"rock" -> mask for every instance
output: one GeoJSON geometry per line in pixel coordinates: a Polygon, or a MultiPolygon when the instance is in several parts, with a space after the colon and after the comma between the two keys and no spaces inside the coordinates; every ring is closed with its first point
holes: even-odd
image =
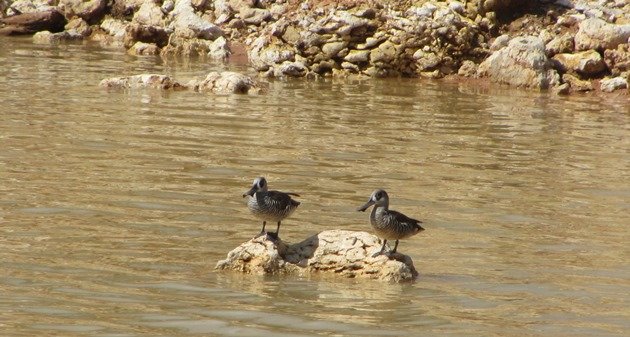
{"type": "Polygon", "coordinates": [[[545,51],[545,47],[543,43],[538,37],[528,37],[518,37],[511,40],[507,47],[495,52],[480,64],[478,71],[478,75],[483,76],[489,76],[493,81],[518,86],[522,86],[541,89],[545,89],[559,84],[559,74],[551,67],[551,63],[547,57],[545,51]]]}
{"type": "Polygon", "coordinates": [[[225,60],[229,57],[231,53],[229,47],[227,39],[223,37],[219,37],[211,43],[209,51],[208,50],[207,55],[214,59],[221,60],[225,60]]]}
{"type": "Polygon", "coordinates": [[[67,31],[52,33],[48,31],[42,31],[34,34],[33,37],[33,43],[38,44],[55,44],[65,42],[78,41],[82,40],[83,36],[82,36],[77,33],[71,33],[67,31]]]}
{"type": "Polygon", "coordinates": [[[130,48],[132,46],[137,42],[153,43],[160,47],[164,47],[168,43],[169,39],[169,35],[163,28],[156,26],[141,25],[132,23],[126,27],[126,30],[124,38],[124,44],[126,48],[130,48]]]}
{"type": "MultiPolygon", "coordinates": [[[[8,1],[8,8],[6,12],[7,16],[13,16],[21,14],[33,13],[40,12],[45,12],[53,10],[57,10],[56,6],[50,5],[53,3],[49,0],[19,0],[15,1],[8,1]]],[[[0,18],[2,15],[0,12],[0,18]]]]}
{"type": "Polygon", "coordinates": [[[557,54],[564,53],[572,53],[574,50],[574,40],[573,35],[568,33],[558,36],[556,36],[550,41],[545,46],[548,58],[557,54]]]}
{"type": "Polygon", "coordinates": [[[344,58],[345,61],[352,63],[358,63],[365,62],[369,61],[370,51],[368,50],[351,50],[344,58]]]}
{"type": "Polygon", "coordinates": [[[560,85],[555,87],[552,89],[554,94],[559,95],[568,95],[570,92],[570,86],[568,83],[564,83],[560,85]]]}
{"type": "Polygon", "coordinates": [[[589,18],[580,23],[578,31],[575,36],[575,46],[577,51],[595,49],[599,50],[614,49],[620,44],[627,43],[630,36],[630,24],[620,25],[610,24],[603,20],[596,18],[589,18]]]}
{"type": "Polygon", "coordinates": [[[192,5],[191,0],[180,0],[175,3],[175,7],[170,15],[173,18],[172,25],[175,34],[181,37],[188,38],[199,38],[209,40],[214,40],[223,35],[223,31],[217,26],[203,19],[196,14],[192,5]]]}
{"type": "Polygon", "coordinates": [[[276,77],[282,77],[286,76],[295,77],[301,77],[306,75],[308,70],[306,66],[300,62],[296,62],[286,61],[278,66],[274,67],[274,71],[273,75],[276,77]]]}
{"type": "Polygon", "coordinates": [[[222,94],[234,93],[238,94],[259,93],[262,89],[259,84],[249,77],[235,72],[224,72],[220,73],[216,72],[210,72],[206,77],[206,78],[200,81],[194,80],[189,83],[189,87],[198,92],[210,92],[222,94]]]}
{"type": "Polygon", "coordinates": [[[333,11],[316,22],[308,29],[319,34],[335,34],[342,37],[357,33],[363,30],[369,30],[373,28],[373,24],[370,20],[360,17],[358,17],[345,10],[333,11]]]}
{"type": "Polygon", "coordinates": [[[133,16],[134,12],[136,12],[146,0],[113,0],[111,7],[111,15],[116,18],[123,19],[121,18],[129,19],[133,16]]]}
{"type": "Polygon", "coordinates": [[[469,77],[475,77],[476,75],[477,70],[477,66],[474,62],[469,60],[464,60],[466,61],[463,61],[461,66],[458,71],[458,75],[460,76],[469,77]]]}
{"type": "Polygon", "coordinates": [[[601,90],[605,92],[611,92],[620,89],[624,89],[628,88],[628,82],[625,78],[621,77],[616,77],[612,78],[602,79],[600,83],[601,87],[601,90]]]}
{"type": "Polygon", "coordinates": [[[33,34],[39,31],[62,32],[67,21],[60,12],[56,10],[49,10],[51,11],[39,12],[34,12],[22,14],[0,19],[0,23],[7,26],[0,28],[0,35],[10,35],[33,34]]]}
{"type": "Polygon", "coordinates": [[[136,75],[124,77],[116,77],[104,79],[98,84],[103,87],[123,89],[128,88],[144,88],[163,89],[161,90],[186,88],[169,76],[157,74],[139,74],[141,75],[136,75]]]}
{"type": "Polygon", "coordinates": [[[371,50],[370,55],[370,63],[374,64],[377,63],[385,63],[393,61],[395,59],[397,52],[397,47],[393,43],[389,41],[385,41],[376,48],[371,50]]]}
{"type": "Polygon", "coordinates": [[[123,41],[124,37],[126,33],[127,26],[130,24],[121,20],[110,18],[106,18],[108,19],[103,20],[100,26],[101,29],[118,40],[123,41]]]}
{"type": "Polygon", "coordinates": [[[167,0],[163,2],[161,7],[160,8],[164,14],[168,14],[169,13],[174,9],[175,5],[174,1],[172,0],[167,0]]]}
{"type": "Polygon", "coordinates": [[[83,38],[87,37],[91,34],[92,30],[86,21],[79,17],[75,17],[66,24],[64,28],[69,34],[74,35],[80,36],[83,38]]]}
{"type": "Polygon", "coordinates": [[[418,274],[410,257],[399,253],[372,257],[374,253],[380,250],[381,242],[379,238],[366,232],[357,232],[341,230],[331,230],[322,232],[296,244],[290,245],[279,240],[275,242],[268,240],[266,236],[262,236],[252,239],[229,252],[226,259],[218,262],[215,269],[230,270],[246,273],[263,275],[270,274],[292,274],[299,275],[320,274],[337,275],[348,278],[356,278],[375,279],[388,282],[397,282],[410,281],[416,278],[418,274]]]}
{"type": "Polygon", "coordinates": [[[571,88],[571,91],[590,91],[594,89],[592,83],[589,81],[582,80],[575,76],[570,74],[563,74],[562,77],[563,82],[569,84],[571,88]]]}
{"type": "Polygon", "coordinates": [[[606,65],[600,54],[594,50],[590,50],[571,54],[558,54],[553,57],[553,60],[557,62],[558,67],[561,72],[576,72],[585,76],[594,76],[600,73],[606,69],[606,65]]]}
{"type": "Polygon", "coordinates": [[[495,51],[499,50],[505,47],[509,44],[510,39],[509,35],[505,34],[498,36],[495,40],[494,40],[490,46],[490,50],[495,51]]]}
{"type": "Polygon", "coordinates": [[[90,24],[94,24],[101,20],[106,10],[108,2],[107,0],[59,0],[59,4],[58,6],[68,19],[78,16],[90,24]]]}
{"type": "Polygon", "coordinates": [[[142,25],[157,26],[162,26],[164,23],[164,15],[161,7],[158,6],[155,2],[151,1],[145,1],[135,13],[133,17],[132,22],[142,25]]]}
{"type": "Polygon", "coordinates": [[[133,55],[158,55],[160,51],[159,47],[153,43],[137,42],[132,46],[132,47],[127,50],[128,54],[133,55]]]}
{"type": "Polygon", "coordinates": [[[440,57],[433,53],[432,52],[426,53],[421,50],[416,51],[412,57],[417,60],[416,65],[417,65],[417,69],[421,72],[433,71],[437,67],[439,66],[442,61],[440,57]]]}
{"type": "Polygon", "coordinates": [[[613,76],[617,76],[625,72],[630,71],[630,44],[622,44],[617,47],[617,49],[611,50],[606,50],[604,53],[604,60],[608,68],[610,69],[613,76]]]}
{"type": "Polygon", "coordinates": [[[335,42],[331,42],[327,43],[322,46],[322,51],[325,57],[330,59],[331,58],[337,57],[340,52],[346,47],[348,43],[344,41],[337,41],[335,42]]]}
{"type": "Polygon", "coordinates": [[[282,63],[286,61],[294,61],[295,53],[293,48],[273,38],[270,39],[265,36],[260,36],[251,43],[248,52],[248,57],[251,65],[258,71],[267,71],[271,66],[282,63]]]}
{"type": "Polygon", "coordinates": [[[240,18],[247,24],[258,26],[263,22],[270,20],[272,17],[271,13],[269,10],[257,8],[243,8],[240,12],[240,18]]]}

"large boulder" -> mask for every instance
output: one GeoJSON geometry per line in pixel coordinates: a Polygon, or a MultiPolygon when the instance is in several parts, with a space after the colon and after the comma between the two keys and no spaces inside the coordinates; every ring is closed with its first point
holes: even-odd
{"type": "Polygon", "coordinates": [[[575,46],[576,50],[584,50],[595,49],[599,50],[614,49],[621,44],[628,43],[628,39],[630,38],[630,24],[621,25],[611,24],[601,19],[595,18],[589,18],[580,23],[578,31],[575,36],[575,46]]]}
{"type": "Polygon", "coordinates": [[[247,241],[228,253],[227,258],[217,263],[216,269],[231,270],[254,274],[294,274],[298,275],[319,274],[338,275],[349,278],[360,278],[375,279],[392,282],[410,281],[416,278],[418,274],[410,257],[399,253],[392,254],[388,252],[374,257],[374,253],[379,251],[381,247],[381,240],[377,237],[366,232],[358,232],[342,230],[328,230],[313,236],[299,243],[291,245],[280,240],[272,241],[265,236],[261,236],[247,241]]]}
{"type": "Polygon", "coordinates": [[[553,68],[546,54],[545,45],[538,37],[529,36],[513,38],[509,43],[508,46],[497,51],[481,63],[478,69],[478,75],[483,76],[488,76],[495,82],[508,84],[518,86],[542,89],[546,89],[560,84],[560,78],[557,72],[553,68]]]}

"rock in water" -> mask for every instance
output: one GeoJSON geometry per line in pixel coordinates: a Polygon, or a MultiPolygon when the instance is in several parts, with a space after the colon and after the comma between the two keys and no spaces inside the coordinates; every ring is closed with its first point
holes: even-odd
{"type": "Polygon", "coordinates": [[[279,240],[275,242],[270,240],[265,235],[250,240],[242,244],[228,253],[227,258],[217,263],[216,269],[231,270],[254,274],[290,274],[303,275],[320,273],[325,274],[335,274],[350,278],[366,278],[394,282],[409,281],[415,279],[418,275],[412,260],[409,256],[398,253],[387,255],[372,256],[375,252],[379,251],[382,243],[379,238],[366,232],[360,232],[341,230],[331,230],[322,232],[296,244],[291,245],[279,240]]]}

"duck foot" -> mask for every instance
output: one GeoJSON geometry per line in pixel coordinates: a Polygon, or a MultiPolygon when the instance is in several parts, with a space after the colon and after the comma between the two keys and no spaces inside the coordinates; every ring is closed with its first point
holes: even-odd
{"type": "Polygon", "coordinates": [[[380,255],[385,255],[389,257],[389,254],[384,252],[382,249],[381,251],[379,251],[373,254],[372,257],[374,258],[380,255]]]}
{"type": "Polygon", "coordinates": [[[277,241],[279,239],[278,234],[277,232],[267,232],[266,235],[273,241],[277,241]]]}

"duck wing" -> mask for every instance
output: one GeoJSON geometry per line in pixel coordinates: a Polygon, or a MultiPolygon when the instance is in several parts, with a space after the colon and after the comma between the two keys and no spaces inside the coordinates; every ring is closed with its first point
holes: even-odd
{"type": "Polygon", "coordinates": [[[301,203],[292,199],[290,195],[298,196],[297,194],[280,192],[280,191],[271,190],[266,192],[265,198],[274,203],[279,204],[282,208],[289,206],[296,207],[301,203]]]}
{"type": "Polygon", "coordinates": [[[404,224],[406,224],[420,228],[421,228],[420,223],[421,225],[422,221],[408,217],[402,213],[392,210],[387,211],[392,218],[392,219],[399,223],[404,224]]]}

